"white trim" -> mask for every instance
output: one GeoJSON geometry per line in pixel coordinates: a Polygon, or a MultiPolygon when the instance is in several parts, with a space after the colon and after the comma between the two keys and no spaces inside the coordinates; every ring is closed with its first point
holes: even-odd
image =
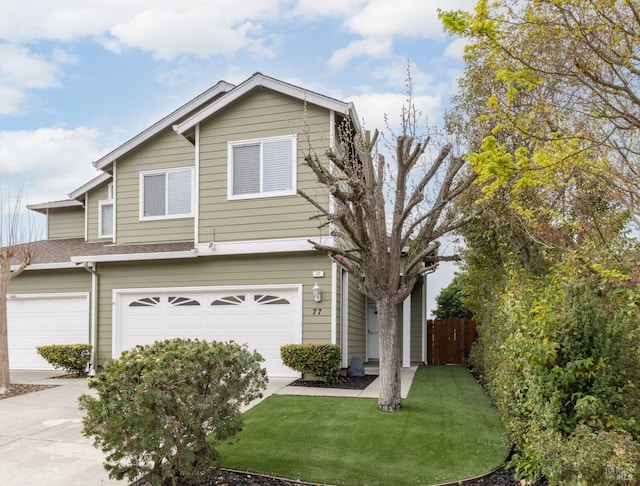
{"type": "Polygon", "coordinates": [[[194,173],[195,171],[193,166],[175,168],[140,171],[139,176],[139,221],[152,221],[172,219],[182,219],[194,217],[194,173]],[[191,213],[167,214],[155,216],[144,216],[144,177],[155,175],[165,175],[165,213],[168,213],[168,201],[169,197],[168,174],[178,172],[190,171],[191,185],[190,195],[191,197],[190,205],[191,213]]]}
{"type": "MultiPolygon", "coordinates": [[[[67,261],[69,262],[55,262],[49,263],[31,264],[26,267],[25,271],[32,270],[49,270],[64,269],[77,268],[77,264],[67,261]]],[[[13,271],[18,269],[19,265],[11,265],[11,270],[13,271]]]]}
{"type": "Polygon", "coordinates": [[[77,189],[67,195],[72,199],[76,199],[89,191],[94,188],[98,186],[112,178],[112,175],[106,173],[102,173],[97,176],[77,189]]]}
{"type": "Polygon", "coordinates": [[[111,184],[112,186],[112,196],[114,208],[113,215],[114,219],[113,226],[113,233],[112,242],[116,244],[117,238],[117,195],[116,193],[117,189],[116,177],[117,175],[117,164],[115,161],[112,168],[113,176],[113,180],[111,184]]]}
{"type": "Polygon", "coordinates": [[[330,334],[331,344],[337,344],[337,287],[338,269],[336,261],[331,261],[331,308],[332,312],[331,315],[330,330],[330,334]]]}
{"type": "Polygon", "coordinates": [[[292,196],[297,194],[297,134],[284,135],[269,137],[231,141],[227,141],[227,200],[255,199],[271,197],[292,196]],[[263,153],[264,144],[271,142],[278,142],[281,141],[290,141],[291,145],[291,161],[292,165],[291,182],[291,189],[283,191],[275,191],[265,192],[263,189],[263,164],[264,160],[263,153]],[[234,162],[233,153],[233,148],[248,145],[260,145],[259,168],[260,191],[256,193],[235,195],[233,192],[233,166],[234,162]]]}
{"type": "Polygon", "coordinates": [[[273,285],[242,285],[220,286],[198,286],[174,287],[132,288],[112,289],[112,357],[117,359],[116,350],[120,347],[121,335],[120,310],[119,304],[121,296],[139,293],[160,293],[183,292],[210,292],[246,290],[246,291],[265,290],[273,290],[288,289],[297,291],[297,310],[295,316],[295,340],[297,344],[302,343],[303,325],[302,317],[304,308],[303,303],[303,284],[275,284],[273,285]]]}
{"type": "Polygon", "coordinates": [[[15,300],[38,299],[52,299],[64,297],[82,297],[86,298],[88,303],[89,296],[89,292],[54,292],[50,293],[7,293],[7,300],[15,300]]]}
{"type": "Polygon", "coordinates": [[[425,365],[427,362],[427,332],[426,328],[427,314],[427,274],[423,274],[423,282],[421,296],[422,300],[421,305],[421,334],[422,348],[421,353],[422,361],[425,365]]]}
{"type": "Polygon", "coordinates": [[[113,241],[114,237],[115,221],[115,205],[113,200],[108,199],[98,201],[98,239],[105,239],[109,238],[113,241]],[[103,207],[110,205],[112,208],[112,230],[111,234],[105,234],[103,231],[103,207]]]}
{"type": "Polygon", "coordinates": [[[120,254],[93,255],[79,256],[75,256],[71,257],[71,262],[75,263],[96,262],[109,262],[132,261],[139,261],[158,260],[171,259],[194,258],[198,256],[197,250],[184,250],[182,251],[156,252],[142,253],[120,254]]]}
{"type": "Polygon", "coordinates": [[[118,158],[127,153],[178,121],[189,113],[194,111],[200,106],[207,103],[220,94],[233,89],[235,86],[222,80],[215,84],[215,85],[199,95],[159,121],[103,157],[94,162],[93,165],[100,170],[104,169],[118,158]]]}
{"type": "Polygon", "coordinates": [[[341,295],[342,299],[341,312],[341,339],[342,361],[341,366],[346,369],[349,365],[349,358],[348,354],[349,348],[349,325],[348,321],[349,303],[348,294],[349,296],[349,273],[343,269],[341,269],[341,295]]]}
{"type": "Polygon", "coordinates": [[[300,237],[298,238],[266,239],[267,240],[251,240],[224,242],[210,242],[200,243],[196,245],[196,250],[200,256],[218,255],[235,255],[253,253],[276,253],[298,251],[308,251],[315,250],[309,240],[315,241],[324,245],[333,245],[333,237],[300,237]]]}
{"type": "Polygon", "coordinates": [[[74,199],[69,199],[71,200],[66,200],[49,202],[45,203],[33,204],[26,205],[27,209],[37,212],[45,212],[50,209],[65,208],[78,207],[82,207],[83,203],[79,201],[74,199]]]}
{"type": "Polygon", "coordinates": [[[88,214],[89,210],[89,193],[87,192],[84,196],[84,240],[88,242],[89,230],[88,228],[89,220],[88,214]]]}
{"type": "Polygon", "coordinates": [[[200,150],[200,125],[198,124],[195,128],[195,145],[194,168],[193,183],[192,194],[193,200],[192,205],[192,209],[194,216],[194,245],[197,245],[199,241],[199,224],[200,210],[199,212],[200,204],[200,150]]]}
{"type": "Polygon", "coordinates": [[[174,126],[174,130],[178,133],[182,134],[207,118],[230,104],[256,87],[264,87],[304,101],[313,104],[332,110],[340,112],[345,114],[350,112],[355,119],[354,123],[358,124],[357,116],[352,103],[347,103],[313,92],[304,89],[267,76],[260,73],[256,73],[239,85],[234,88],[206,107],[184,121],[174,126]]]}
{"type": "Polygon", "coordinates": [[[402,355],[402,367],[407,368],[411,366],[411,294],[403,302],[403,332],[402,355]]]}

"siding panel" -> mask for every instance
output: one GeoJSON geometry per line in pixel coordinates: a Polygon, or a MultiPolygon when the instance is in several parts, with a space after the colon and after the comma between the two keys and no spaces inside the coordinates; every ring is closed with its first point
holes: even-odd
{"type": "Polygon", "coordinates": [[[310,144],[321,155],[329,144],[329,111],[313,106],[307,106],[305,114],[303,102],[268,90],[256,90],[202,125],[200,145],[201,149],[200,240],[204,242],[213,240],[221,242],[260,239],[317,236],[324,234],[318,228],[318,221],[310,219],[316,212],[300,195],[228,201],[227,196],[227,142],[295,134],[297,138],[297,189],[307,191],[321,200],[327,200],[326,192],[317,186],[314,174],[305,166],[304,157],[310,144]],[[309,130],[307,141],[305,121],[309,130]]]}
{"type": "Polygon", "coordinates": [[[315,270],[322,270],[330,276],[331,266],[330,260],[325,255],[315,252],[283,255],[263,255],[244,257],[203,257],[191,259],[161,262],[99,263],[98,270],[100,275],[98,363],[102,365],[111,358],[112,308],[112,289],[121,289],[164,287],[182,287],[248,285],[303,284],[303,343],[330,343],[330,321],[331,317],[330,278],[314,279],[311,274],[315,270]],[[317,281],[323,292],[323,300],[319,304],[314,301],[311,289],[317,281]]]}
{"type": "Polygon", "coordinates": [[[54,240],[57,239],[80,238],[84,238],[84,229],[85,225],[84,214],[84,209],[80,207],[76,208],[58,208],[50,209],[48,215],[48,239],[54,240]]]}
{"type": "Polygon", "coordinates": [[[185,167],[193,167],[195,155],[193,145],[172,130],[167,129],[136,150],[116,162],[116,236],[118,244],[153,243],[166,242],[189,241],[193,240],[194,224],[194,218],[184,218],[148,221],[139,221],[140,172],[144,171],[185,167]]]}

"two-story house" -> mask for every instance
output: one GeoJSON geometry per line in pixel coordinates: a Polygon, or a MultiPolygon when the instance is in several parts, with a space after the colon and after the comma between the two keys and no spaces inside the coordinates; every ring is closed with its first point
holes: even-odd
{"type": "MultiPolygon", "coordinates": [[[[176,336],[243,342],[262,353],[270,376],[298,376],[280,361],[280,345],[291,343],[338,343],[342,349],[342,364],[346,367],[354,354],[371,361],[378,358],[376,305],[358,291],[357,280],[307,241],[328,238],[327,228],[319,229],[314,208],[296,192],[301,189],[330,205],[328,191],[319,185],[303,158],[311,148],[320,154],[335,142],[337,126],[345,120],[359,120],[352,105],[257,73],[240,84],[219,83],[93,163],[102,174],[70,193],[68,200],[30,205],[29,209],[47,215],[47,238],[38,244],[37,260],[11,284],[9,298],[9,333],[12,369],[43,369],[49,365],[36,354],[35,345],[70,342],[90,342],[94,347],[92,365],[96,368],[135,345],[176,336]]],[[[403,365],[425,361],[425,287],[420,284],[402,308],[403,365]]]]}

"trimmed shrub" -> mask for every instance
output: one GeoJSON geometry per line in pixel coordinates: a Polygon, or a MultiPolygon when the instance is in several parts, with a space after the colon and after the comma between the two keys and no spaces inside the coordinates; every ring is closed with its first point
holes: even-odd
{"type": "Polygon", "coordinates": [[[292,344],[281,346],[281,356],[284,364],[289,367],[299,372],[313,374],[323,379],[329,383],[336,383],[340,369],[340,350],[339,346],[331,344],[292,344]]]}
{"type": "Polygon", "coordinates": [[[215,476],[221,465],[221,457],[216,447],[219,442],[230,439],[241,430],[242,423],[240,407],[262,396],[267,381],[266,372],[259,364],[264,359],[256,352],[234,342],[213,342],[185,339],[171,339],[144,346],[138,346],[105,366],[104,371],[89,381],[89,387],[97,392],[97,398],[84,393],[79,399],[80,407],[85,411],[83,433],[94,438],[94,446],[99,447],[106,455],[104,466],[111,478],[135,480],[143,477],[149,484],[167,486],[196,483],[215,476]]]}
{"type": "Polygon", "coordinates": [[[81,375],[85,375],[91,357],[92,345],[88,344],[56,344],[52,345],[40,346],[36,348],[39,355],[43,357],[47,362],[57,369],[62,369],[70,373],[81,375]]]}

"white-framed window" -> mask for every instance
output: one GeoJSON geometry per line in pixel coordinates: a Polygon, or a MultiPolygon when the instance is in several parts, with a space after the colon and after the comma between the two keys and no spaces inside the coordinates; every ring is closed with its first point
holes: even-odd
{"type": "Polygon", "coordinates": [[[140,220],[147,220],[189,217],[193,216],[193,168],[180,168],[176,169],[140,172],[140,220]]]}
{"type": "Polygon", "coordinates": [[[103,200],[98,202],[99,208],[99,238],[112,238],[114,235],[114,207],[113,200],[103,200]]]}
{"type": "Polygon", "coordinates": [[[297,139],[294,135],[228,142],[228,199],[238,199],[292,195],[296,195],[296,165],[297,139]]]}
{"type": "Polygon", "coordinates": [[[107,186],[107,199],[98,201],[98,238],[113,238],[114,236],[115,217],[114,206],[114,198],[113,183],[109,183],[107,186]]]}

